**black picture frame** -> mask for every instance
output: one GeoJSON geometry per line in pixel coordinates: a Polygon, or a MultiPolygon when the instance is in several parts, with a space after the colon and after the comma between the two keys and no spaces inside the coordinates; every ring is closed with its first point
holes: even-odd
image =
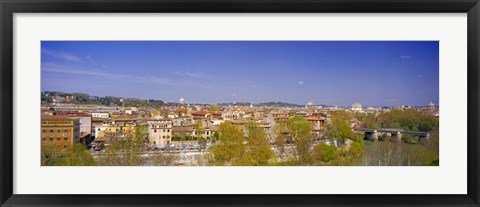
{"type": "Polygon", "coordinates": [[[0,127],[0,174],[0,200],[1,206],[183,206],[271,206],[275,205],[288,206],[368,206],[375,205],[416,206],[480,206],[479,195],[479,129],[478,125],[479,109],[479,51],[480,46],[479,35],[480,5],[478,0],[335,0],[214,0],[86,0],[82,1],[52,0],[0,0],[1,20],[1,44],[0,57],[1,69],[0,112],[2,119],[0,127]],[[13,85],[13,14],[18,13],[116,13],[118,12],[156,13],[154,12],[181,13],[194,12],[205,13],[209,12],[216,13],[256,13],[260,12],[269,13],[314,13],[318,12],[339,13],[467,13],[468,23],[468,158],[468,193],[464,195],[328,195],[90,195],[86,194],[78,195],[27,195],[13,194],[13,123],[13,85]]]}

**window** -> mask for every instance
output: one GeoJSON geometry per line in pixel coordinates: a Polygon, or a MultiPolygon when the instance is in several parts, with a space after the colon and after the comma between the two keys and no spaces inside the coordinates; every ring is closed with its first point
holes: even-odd
{"type": "Polygon", "coordinates": [[[58,123],[57,121],[57,124],[61,124],[60,120],[58,123]]]}
{"type": "Polygon", "coordinates": [[[62,139],[59,137],[57,137],[57,141],[60,141],[62,139]]]}
{"type": "Polygon", "coordinates": [[[165,132],[165,129],[163,129],[163,132],[165,132]]]}
{"type": "Polygon", "coordinates": [[[53,141],[53,137],[50,137],[49,140],[52,141],[53,141]]]}
{"type": "Polygon", "coordinates": [[[170,129],[167,129],[167,132],[170,132],[170,129]]]}
{"type": "Polygon", "coordinates": [[[67,129],[64,129],[65,134],[67,131],[67,129]]]}
{"type": "Polygon", "coordinates": [[[64,137],[64,141],[68,141],[68,137],[64,137]]]}
{"type": "Polygon", "coordinates": [[[53,124],[55,122],[50,122],[50,124],[53,124]]]}
{"type": "Polygon", "coordinates": [[[42,142],[45,142],[46,140],[46,138],[42,138],[42,142]]]}
{"type": "Polygon", "coordinates": [[[57,132],[60,133],[60,129],[57,129],[57,132]]]}
{"type": "Polygon", "coordinates": [[[53,129],[50,129],[50,133],[53,133],[53,129]]]}
{"type": "Polygon", "coordinates": [[[165,138],[165,136],[162,136],[162,138],[165,138]]]}
{"type": "Polygon", "coordinates": [[[46,133],[46,130],[44,129],[41,131],[44,133],[46,133]]]}
{"type": "Polygon", "coordinates": [[[63,145],[64,149],[67,148],[67,145],[63,145]]]}
{"type": "Polygon", "coordinates": [[[158,131],[155,129],[154,132],[155,133],[158,131]]]}

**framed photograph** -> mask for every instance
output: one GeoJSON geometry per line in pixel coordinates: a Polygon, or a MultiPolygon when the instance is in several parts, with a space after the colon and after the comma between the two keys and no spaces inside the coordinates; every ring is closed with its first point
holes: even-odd
{"type": "Polygon", "coordinates": [[[36,1],[1,1],[1,116],[1,206],[212,206],[352,206],[383,205],[416,206],[420,205],[479,206],[478,80],[479,76],[479,0],[384,1],[354,0],[327,1],[317,0],[296,2],[287,0],[229,1],[191,0],[181,1],[155,0],[138,2],[126,0],[61,1],[40,0],[36,1]]]}

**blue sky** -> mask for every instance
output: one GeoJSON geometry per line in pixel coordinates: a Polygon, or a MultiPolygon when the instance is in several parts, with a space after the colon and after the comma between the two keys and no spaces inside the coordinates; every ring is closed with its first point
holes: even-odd
{"type": "Polygon", "coordinates": [[[82,92],[98,96],[116,96],[175,101],[182,97],[189,103],[258,102],[279,101],[302,104],[312,101],[316,104],[347,106],[359,101],[363,106],[425,105],[432,101],[438,105],[439,97],[439,43],[435,41],[42,41],[41,54],[41,91],[82,92]]]}

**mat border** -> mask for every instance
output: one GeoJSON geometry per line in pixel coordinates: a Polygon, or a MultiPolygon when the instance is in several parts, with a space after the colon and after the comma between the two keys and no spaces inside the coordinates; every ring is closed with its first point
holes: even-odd
{"type": "Polygon", "coordinates": [[[478,109],[479,91],[479,51],[480,45],[479,38],[479,15],[480,11],[479,0],[384,0],[380,1],[374,0],[226,0],[113,0],[87,0],[83,1],[51,0],[0,0],[1,22],[1,27],[0,37],[1,41],[0,60],[1,67],[0,80],[0,113],[1,117],[0,132],[0,206],[103,206],[212,206],[292,206],[406,206],[480,206],[479,199],[479,152],[480,146],[478,141],[479,133],[478,121],[479,113],[478,109]],[[468,182],[466,195],[311,195],[150,195],[32,195],[13,194],[13,58],[13,14],[18,13],[159,13],[165,13],[350,13],[467,13],[468,39],[468,155],[468,182]]]}

